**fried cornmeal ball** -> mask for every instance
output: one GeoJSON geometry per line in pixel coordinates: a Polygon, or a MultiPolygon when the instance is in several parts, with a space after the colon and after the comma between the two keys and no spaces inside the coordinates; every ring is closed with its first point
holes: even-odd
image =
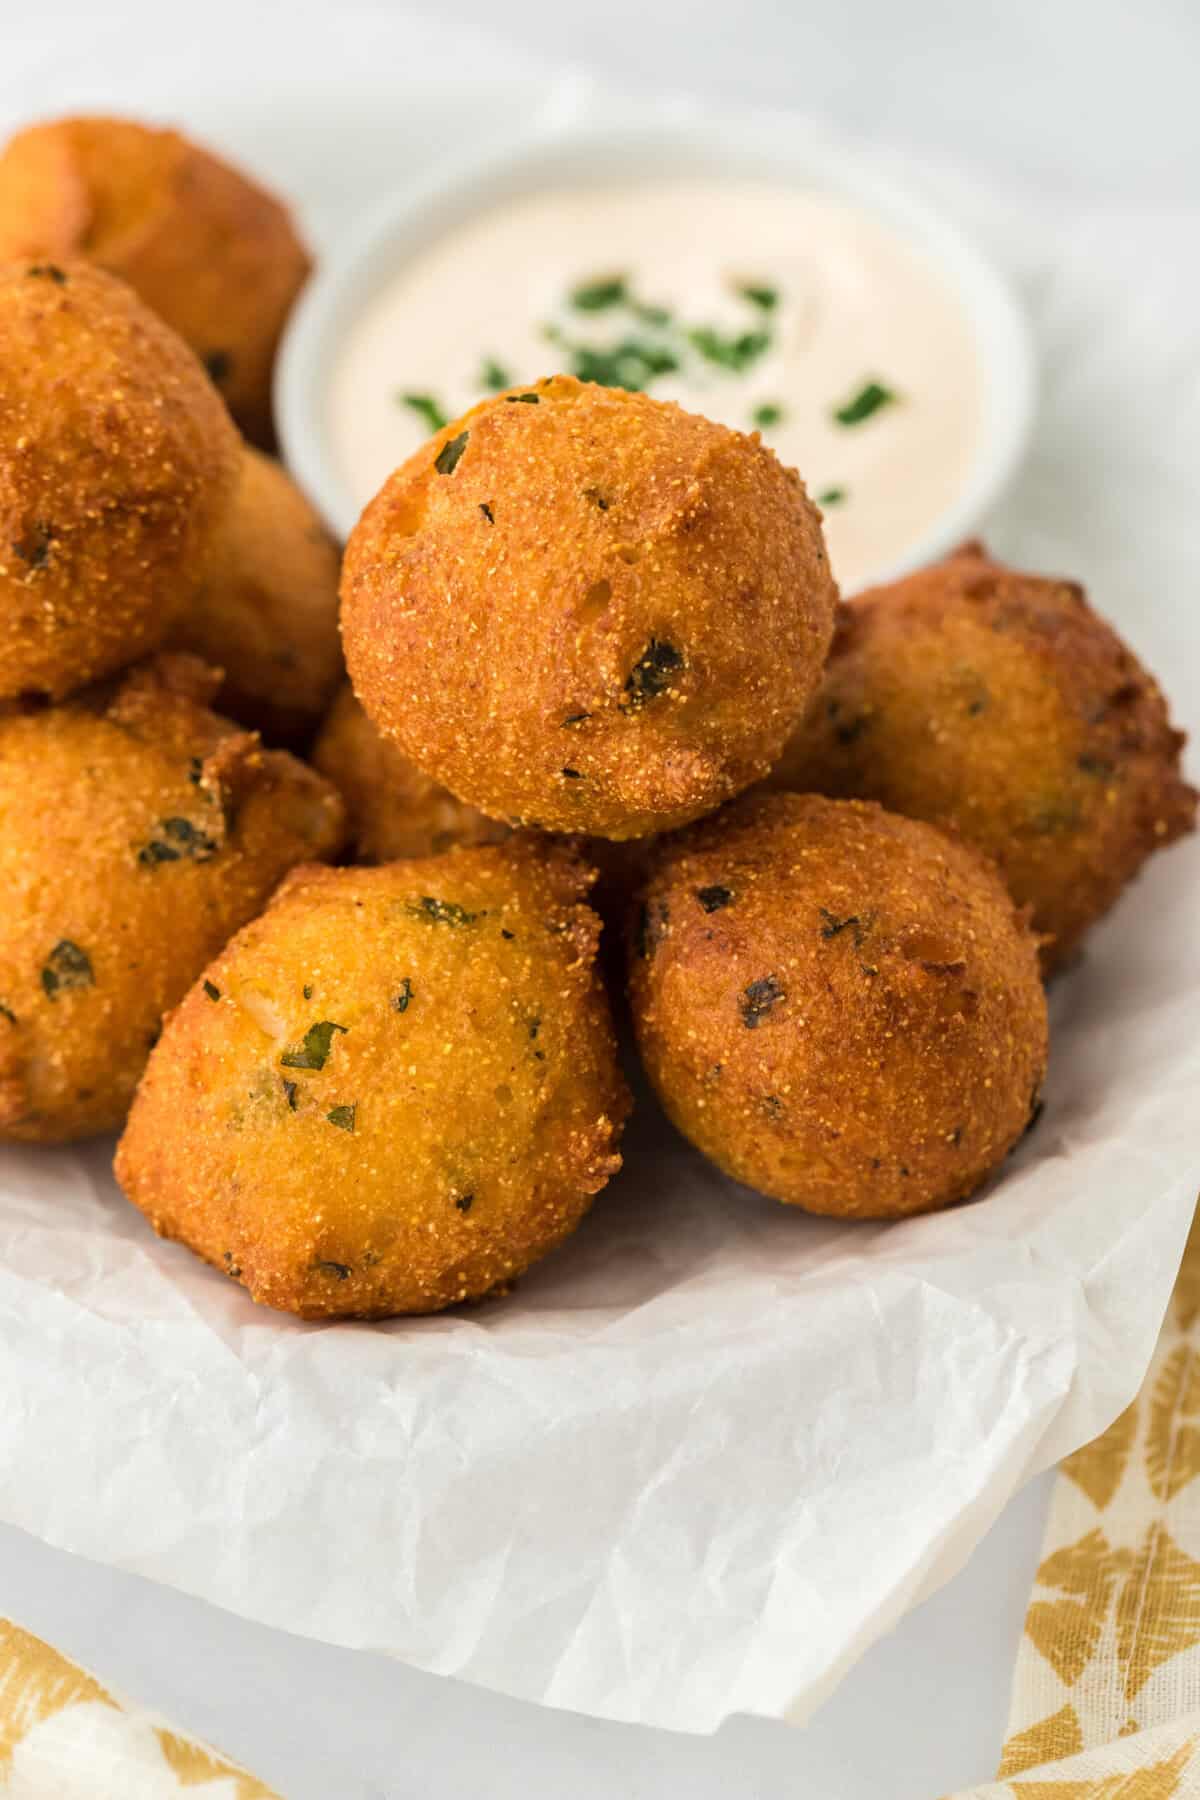
{"type": "Polygon", "coordinates": [[[1047,1063],[1047,1017],[1034,936],[997,876],[971,848],[930,827],[867,803],[788,794],[756,794],[665,845],[646,888],[631,951],[631,1004],[641,1055],[666,1110],[680,1131],[732,1177],[786,1203],[844,1218],[887,1218],[937,1209],[967,1197],[1000,1162],[1031,1121],[1047,1063]]]}
{"type": "Polygon", "coordinates": [[[0,1140],[63,1141],[119,1127],[163,1018],[230,935],[261,908],[278,880],[296,863],[336,852],[342,837],[342,804],[328,784],[286,753],[264,751],[257,740],[206,709],[218,677],[191,658],[161,656],[129,673],[114,693],[90,693],[41,712],[0,711],[0,1140]]]}
{"type": "Polygon", "coordinates": [[[55,259],[83,256],[124,279],[198,354],[245,434],[267,447],[273,438],[270,397],[273,359],[286,316],[310,269],[310,258],[284,205],[241,172],[175,131],[109,117],[72,117],[35,125],[17,133],[0,154],[0,257],[55,259]]]}
{"type": "Polygon", "coordinates": [[[531,841],[515,841],[370,869],[298,869],[281,888],[266,912],[231,941],[169,1020],[135,1101],[116,1161],[117,1180],[161,1235],[178,1239],[267,1304],[311,1318],[429,1312],[500,1288],[567,1237],[620,1163],[617,1145],[629,1102],[618,1068],[607,1004],[594,966],[599,923],[582,901],[591,872],[531,841]]]}
{"type": "Polygon", "coordinates": [[[184,344],[120,282],[84,263],[0,264],[0,699],[28,692],[60,697],[156,648],[200,585],[216,532],[234,492],[240,451],[237,434],[220,399],[184,344]]]}
{"type": "Polygon", "coordinates": [[[1089,927],[1109,909],[1149,855],[1193,828],[1197,797],[1179,772],[1184,735],[1172,729],[1160,688],[1110,626],[1091,610],[1079,585],[1008,569],[971,544],[947,560],[844,606],[822,689],[770,779],[772,786],[875,799],[893,810],[956,829],[997,863],[1017,901],[1031,906],[1035,927],[1045,936],[1044,965],[1051,971],[1071,956],[1089,927]]]}
{"type": "Polygon", "coordinates": [[[297,745],[306,741],[326,710],[343,671],[338,626],[339,550],[310,504],[278,462],[246,448],[234,501],[219,532],[203,588],[172,629],[171,646],[193,652],[226,672],[218,700],[221,710],[245,725],[262,731],[268,741],[297,745]]]}
{"type": "Polygon", "coordinates": [[[377,731],[346,684],[339,693],[313,747],[313,764],[337,786],[348,806],[352,843],[358,860],[370,863],[433,855],[454,847],[501,842],[510,835],[511,828],[458,801],[449,791],[421,772],[404,754],[377,731]]]}
{"type": "Polygon", "coordinates": [[[712,809],[767,772],[807,705],[825,659],[836,596],[816,511],[801,482],[758,440],[647,397],[556,376],[484,401],[437,435],[393,474],[360,519],[347,547],[342,580],[342,634],[354,688],[371,718],[422,770],[486,814],[545,829],[625,839],[681,824],[712,809]]]}

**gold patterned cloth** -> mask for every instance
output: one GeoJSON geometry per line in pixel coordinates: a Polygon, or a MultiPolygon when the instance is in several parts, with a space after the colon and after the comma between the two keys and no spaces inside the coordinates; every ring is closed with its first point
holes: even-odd
{"type": "MultiPolygon", "coordinates": [[[[1200,1800],[1200,1221],[1198,1215],[1149,1373],[1138,1397],[1101,1437],[1066,1459],[1057,1482],[1016,1671],[1008,1737],[997,1781],[957,1793],[947,1800],[1200,1800]]],[[[14,1624],[0,1620],[0,1796],[15,1800],[281,1800],[272,1790],[210,1749],[117,1699],[94,1677],[14,1624]]]]}
{"type": "Polygon", "coordinates": [[[119,1702],[102,1683],[48,1645],[7,1620],[0,1620],[0,1793],[8,1800],[280,1800],[273,1791],[208,1748],[174,1731],[152,1715],[119,1702]]]}
{"type": "Polygon", "coordinates": [[[1200,1795],[1200,1218],[1198,1214],[1148,1375],[1138,1397],[1102,1436],[1067,1459],[1060,1469],[1017,1664],[1007,1740],[997,1782],[954,1797],[958,1800],[1186,1800],[1200,1795]]]}

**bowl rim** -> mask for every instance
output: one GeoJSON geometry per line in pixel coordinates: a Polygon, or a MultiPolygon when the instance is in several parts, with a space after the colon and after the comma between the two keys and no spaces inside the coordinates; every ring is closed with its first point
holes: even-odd
{"type": "Polygon", "coordinates": [[[869,211],[930,259],[959,298],[974,334],[984,378],[984,414],[974,459],[955,498],[896,559],[858,587],[890,581],[944,555],[972,534],[1008,485],[1027,447],[1035,416],[1035,364],[1030,327],[1007,281],[974,242],[940,212],[889,179],[869,150],[821,139],[801,121],[773,114],[673,117],[648,110],[620,121],[536,119],[525,129],[473,147],[378,200],[352,225],[310,279],[288,321],[275,368],[274,397],[281,451],[291,472],[341,539],[348,536],[361,511],[338,470],[325,420],[329,375],[342,333],[384,281],[413,254],[485,205],[546,186],[586,186],[649,173],[753,175],[815,189],[869,211]]]}

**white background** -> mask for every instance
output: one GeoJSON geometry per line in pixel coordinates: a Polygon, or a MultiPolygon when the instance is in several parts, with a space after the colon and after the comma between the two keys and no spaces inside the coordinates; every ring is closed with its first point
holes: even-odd
{"type": "MultiPolygon", "coordinates": [[[[241,1758],[291,1800],[399,1800],[435,1792],[449,1800],[689,1796],[687,1800],[924,1800],[993,1772],[1006,1712],[1007,1688],[1050,1484],[1039,1480],[1011,1507],[969,1568],[866,1659],[806,1731],[740,1719],[705,1741],[556,1715],[372,1658],[291,1639],[132,1577],[77,1562],[9,1530],[0,1530],[0,1609],[97,1668],[107,1680],[241,1758]]],[[[1200,160],[1200,12],[1183,0],[1130,6],[1033,0],[998,7],[971,0],[821,0],[820,5],[631,3],[572,5],[563,0],[456,0],[454,18],[493,34],[494,51],[439,70],[441,84],[462,82],[462,111],[398,115],[395,135],[435,133],[449,145],[482,123],[504,122],[525,102],[510,56],[581,63],[630,91],[686,88],[733,101],[795,106],[870,140],[951,161],[961,174],[1021,186],[1067,210],[1103,200],[1149,213],[1196,204],[1200,160]]],[[[421,19],[381,5],[156,7],[139,3],[16,5],[4,0],[1,87],[9,116],[142,93],[144,110],[168,115],[197,65],[235,94],[243,140],[248,106],[260,109],[263,166],[272,164],[272,97],[301,64],[311,93],[314,170],[336,156],[347,100],[324,109],[314,45],[327,36],[330,68],[361,68],[377,88],[427,54],[421,19]]]]}

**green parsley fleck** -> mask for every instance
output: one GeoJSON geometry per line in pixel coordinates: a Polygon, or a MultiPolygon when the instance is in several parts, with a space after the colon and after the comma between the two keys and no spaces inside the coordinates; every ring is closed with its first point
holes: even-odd
{"type": "Polygon", "coordinates": [[[221,999],[221,990],[210,980],[206,978],[203,982],[203,991],[209,1000],[215,1003],[221,999]]]}
{"type": "Polygon", "coordinates": [[[331,1021],[320,1021],[310,1027],[300,1045],[289,1048],[280,1059],[283,1067],[317,1070],[323,1069],[330,1054],[334,1033],[346,1034],[347,1028],[331,1021]]]}
{"type": "Polygon", "coordinates": [[[577,286],[570,295],[570,305],[577,310],[587,312],[606,310],[623,304],[627,298],[627,284],[624,276],[611,276],[577,286]]]}
{"type": "Polygon", "coordinates": [[[53,1001],[63,992],[94,985],[94,974],[89,956],[71,940],[62,939],[54,946],[41,973],[42,986],[48,998],[53,1001]]]}
{"type": "Polygon", "coordinates": [[[419,900],[407,903],[406,910],[409,914],[427,923],[435,925],[443,923],[455,927],[464,926],[474,922],[481,914],[468,911],[458,904],[429,896],[422,896],[419,900]]]}
{"type": "Polygon", "coordinates": [[[296,1082],[283,1079],[282,1086],[286,1101],[290,1110],[294,1112],[298,1110],[298,1086],[296,1082]]]}
{"type": "Polygon", "coordinates": [[[818,504],[824,507],[828,507],[842,504],[847,497],[847,490],[840,486],[832,486],[822,491],[817,497],[818,504]]]}
{"type": "Polygon", "coordinates": [[[435,398],[429,394],[402,392],[396,396],[398,403],[406,406],[423,420],[432,435],[444,428],[449,421],[447,416],[435,398]]]}
{"type": "Polygon", "coordinates": [[[414,996],[414,991],[410,977],[405,977],[399,990],[392,1000],[392,1006],[398,1013],[404,1013],[408,1008],[414,996]]]}
{"type": "Polygon", "coordinates": [[[779,404],[772,402],[764,402],[756,407],[751,414],[754,425],[761,428],[765,428],[778,424],[784,417],[784,410],[779,404]]]}
{"type": "Polygon", "coordinates": [[[734,373],[742,373],[756,361],[769,347],[770,337],[766,331],[760,330],[744,333],[732,338],[706,326],[691,329],[688,334],[689,342],[707,360],[734,373]]]}
{"type": "Polygon", "coordinates": [[[338,1128],[353,1134],[355,1129],[356,1104],[334,1106],[326,1115],[328,1122],[338,1128]]]}
{"type": "Polygon", "coordinates": [[[866,421],[882,408],[898,402],[899,396],[883,384],[873,379],[864,384],[852,398],[832,410],[832,417],[841,425],[851,427],[866,421]]]}
{"type": "Polygon", "coordinates": [[[506,396],[506,400],[510,403],[540,404],[540,396],[530,392],[525,392],[517,394],[511,394],[506,396]]]}
{"type": "Polygon", "coordinates": [[[485,358],[482,366],[479,385],[493,392],[499,392],[511,385],[511,374],[493,358],[485,358]]]}
{"type": "Polygon", "coordinates": [[[465,431],[446,442],[436,457],[434,465],[439,474],[450,475],[456,469],[468,442],[469,432],[465,431]]]}
{"type": "Polygon", "coordinates": [[[765,285],[751,284],[743,284],[738,290],[742,297],[763,311],[768,312],[773,311],[777,305],[779,297],[778,290],[765,285]]]}

